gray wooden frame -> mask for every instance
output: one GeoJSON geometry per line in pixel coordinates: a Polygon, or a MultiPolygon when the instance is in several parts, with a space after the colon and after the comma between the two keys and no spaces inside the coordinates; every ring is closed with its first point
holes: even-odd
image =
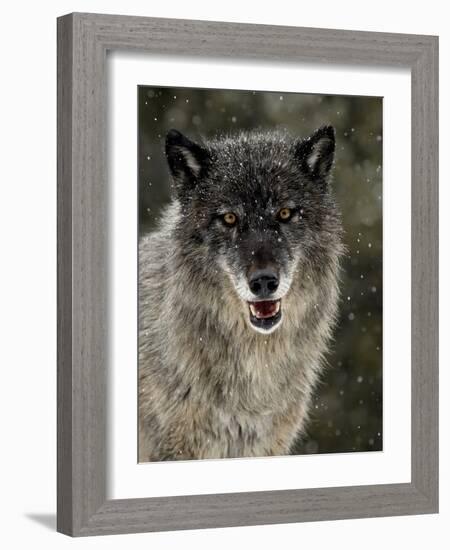
{"type": "Polygon", "coordinates": [[[379,516],[432,513],[438,511],[438,75],[438,37],[425,36],[134,17],[76,13],[58,18],[58,484],[57,529],[74,536],[281,523],[379,516]],[[108,193],[106,151],[106,51],[124,49],[163,54],[248,58],[281,61],[389,66],[411,68],[412,78],[412,482],[399,484],[119,500],[106,500],[106,390],[108,322],[107,284],[108,216],[108,193]]]}

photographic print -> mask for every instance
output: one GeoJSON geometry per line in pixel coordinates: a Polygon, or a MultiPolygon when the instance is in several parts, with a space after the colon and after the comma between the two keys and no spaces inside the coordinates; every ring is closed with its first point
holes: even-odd
{"type": "Polygon", "coordinates": [[[341,96],[263,91],[227,90],[139,86],[138,90],[139,280],[138,390],[139,462],[380,451],[382,447],[382,97],[341,96]]]}

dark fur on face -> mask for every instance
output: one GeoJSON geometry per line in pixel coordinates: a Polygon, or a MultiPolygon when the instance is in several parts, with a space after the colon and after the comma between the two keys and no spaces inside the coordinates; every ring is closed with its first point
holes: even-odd
{"type": "Polygon", "coordinates": [[[335,147],[335,132],[331,126],[323,126],[306,139],[293,139],[284,133],[246,133],[209,141],[201,145],[194,143],[177,131],[171,129],[166,138],[166,154],[174,180],[182,214],[177,234],[184,247],[198,252],[197,262],[216,265],[229,275],[241,300],[249,304],[249,319],[253,327],[261,332],[269,332],[280,325],[282,317],[282,300],[289,291],[295,273],[306,263],[313,272],[319,271],[330,261],[327,252],[334,242],[339,247],[341,232],[340,218],[329,186],[330,172],[333,164],[335,147]]]}

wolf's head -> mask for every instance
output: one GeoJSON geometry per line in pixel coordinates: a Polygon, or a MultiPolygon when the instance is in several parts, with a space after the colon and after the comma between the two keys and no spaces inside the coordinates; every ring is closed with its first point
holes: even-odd
{"type": "Polygon", "coordinates": [[[198,246],[203,252],[203,262],[215,267],[212,271],[226,273],[243,305],[242,310],[252,328],[267,335],[281,325],[283,317],[283,301],[288,297],[296,274],[300,269],[305,277],[311,277],[325,269],[333,247],[338,244],[340,229],[339,218],[329,186],[330,173],[333,163],[335,147],[335,132],[331,126],[324,126],[305,139],[293,139],[285,134],[275,133],[242,133],[235,136],[220,138],[199,144],[193,142],[176,130],[169,131],[166,140],[166,154],[175,185],[177,198],[181,206],[180,231],[193,247],[198,246]]]}

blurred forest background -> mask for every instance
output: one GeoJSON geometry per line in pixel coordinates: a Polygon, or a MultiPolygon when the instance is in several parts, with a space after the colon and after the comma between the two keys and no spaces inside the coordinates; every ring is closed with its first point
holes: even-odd
{"type": "Polygon", "coordinates": [[[331,124],[335,127],[337,144],[333,186],[343,217],[348,254],[345,260],[339,323],[335,335],[334,347],[328,356],[329,365],[314,399],[311,417],[306,435],[297,444],[293,454],[303,454],[382,450],[382,99],[369,97],[316,95],[294,93],[149,87],[140,86],[138,90],[139,110],[139,205],[140,235],[152,229],[162,206],[170,200],[169,174],[164,153],[164,139],[169,128],[176,128],[194,140],[222,133],[258,129],[267,130],[284,129],[294,136],[305,137],[322,124],[331,124]]]}

